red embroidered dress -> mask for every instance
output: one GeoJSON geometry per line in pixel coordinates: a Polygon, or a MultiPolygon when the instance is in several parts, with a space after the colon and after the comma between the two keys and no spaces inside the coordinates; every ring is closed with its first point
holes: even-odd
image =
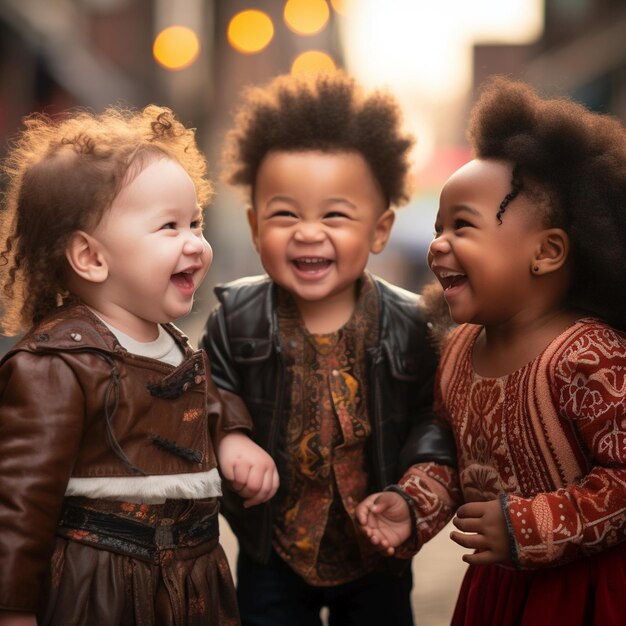
{"type": "MultiPolygon", "coordinates": [[[[499,378],[483,378],[472,370],[472,348],[482,327],[465,324],[454,331],[442,356],[436,392],[437,411],[451,423],[457,441],[461,491],[466,502],[501,498],[516,562],[522,572],[497,566],[470,566],[463,583],[453,622],[462,625],[551,624],[626,624],[626,502],[626,336],[593,319],[581,319],[552,341],[539,357],[513,373],[499,378]]],[[[414,491],[421,474],[418,466],[404,476],[402,485],[408,493],[414,491]]],[[[421,520],[420,539],[425,541],[434,525],[421,520]]]]}

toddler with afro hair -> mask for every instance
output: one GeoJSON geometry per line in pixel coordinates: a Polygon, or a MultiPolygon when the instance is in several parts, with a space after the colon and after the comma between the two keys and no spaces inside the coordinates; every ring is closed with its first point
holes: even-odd
{"type": "Polygon", "coordinates": [[[373,489],[383,488],[400,478],[403,468],[419,459],[439,464],[437,471],[447,475],[456,458],[449,432],[442,432],[432,413],[432,393],[436,356],[421,298],[366,271],[369,254],[379,254],[387,244],[395,217],[394,208],[409,201],[411,136],[403,130],[399,103],[384,89],[366,94],[351,76],[338,72],[310,77],[279,76],[265,86],[248,88],[226,141],[223,178],[247,192],[250,231],[266,275],[243,278],[215,288],[219,303],[210,314],[201,343],[211,358],[213,379],[222,392],[243,398],[254,422],[254,438],[275,458],[282,486],[268,507],[246,512],[226,490],[222,510],[239,541],[237,579],[242,625],[268,623],[278,626],[318,622],[321,608],[329,607],[329,623],[412,626],[410,560],[386,560],[364,541],[354,517],[356,505],[373,489]]]}

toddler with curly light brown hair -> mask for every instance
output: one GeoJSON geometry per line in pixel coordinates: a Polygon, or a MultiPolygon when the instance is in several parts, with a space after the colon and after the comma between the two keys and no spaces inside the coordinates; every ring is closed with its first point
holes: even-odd
{"type": "Polygon", "coordinates": [[[195,294],[209,268],[213,253],[203,234],[203,212],[212,192],[205,159],[197,145],[193,129],[187,128],[166,108],[151,105],[140,111],[112,107],[98,115],[78,111],[57,119],[39,115],[28,118],[2,167],[9,180],[0,215],[3,323],[6,332],[27,330],[0,362],[0,625],[66,624],[239,624],[239,615],[229,568],[218,538],[218,510],[222,476],[233,483],[247,508],[271,498],[279,480],[271,457],[249,439],[250,419],[241,401],[215,388],[205,352],[195,349],[172,322],[190,312],[195,294]]]}

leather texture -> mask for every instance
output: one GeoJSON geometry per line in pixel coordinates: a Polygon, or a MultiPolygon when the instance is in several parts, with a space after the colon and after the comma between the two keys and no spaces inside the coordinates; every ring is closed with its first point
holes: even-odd
{"type": "Polygon", "coordinates": [[[215,435],[222,430],[249,429],[251,423],[242,403],[230,402],[228,409],[212,381],[205,352],[191,349],[186,337],[171,324],[163,325],[184,351],[184,362],[178,367],[128,353],[99,319],[80,303],[56,309],[0,360],[0,608],[34,611],[38,601],[40,581],[48,565],[69,477],[105,477],[176,474],[206,471],[216,467],[215,435]]]}
{"type": "MultiPolygon", "coordinates": [[[[372,435],[368,452],[371,491],[379,491],[398,480],[408,466],[418,462],[430,461],[453,466],[457,463],[454,442],[450,429],[438,421],[432,412],[433,389],[437,355],[428,338],[428,325],[417,295],[392,285],[377,277],[371,276],[378,294],[380,329],[380,345],[369,352],[367,365],[370,389],[368,411],[372,426],[372,435]]],[[[289,391],[283,385],[284,369],[275,308],[276,286],[266,275],[241,279],[214,289],[219,302],[210,315],[200,344],[207,352],[211,361],[213,378],[217,386],[242,398],[253,419],[252,438],[277,460],[276,450],[281,444],[281,431],[289,416],[289,391]]],[[[273,501],[245,510],[236,495],[225,489],[222,510],[238,539],[242,550],[257,562],[268,562],[271,546],[273,501]]]]}

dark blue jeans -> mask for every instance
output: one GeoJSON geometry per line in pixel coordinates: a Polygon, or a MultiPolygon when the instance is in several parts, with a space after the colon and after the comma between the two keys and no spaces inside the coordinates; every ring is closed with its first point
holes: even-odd
{"type": "Polygon", "coordinates": [[[331,587],[315,587],[305,583],[274,551],[267,565],[258,564],[244,554],[239,554],[237,565],[237,590],[242,626],[321,626],[320,611],[324,606],[329,608],[329,626],[381,626],[387,624],[395,626],[413,626],[410,596],[412,585],[412,576],[410,567],[401,575],[379,572],[371,573],[353,582],[331,587]]]}

